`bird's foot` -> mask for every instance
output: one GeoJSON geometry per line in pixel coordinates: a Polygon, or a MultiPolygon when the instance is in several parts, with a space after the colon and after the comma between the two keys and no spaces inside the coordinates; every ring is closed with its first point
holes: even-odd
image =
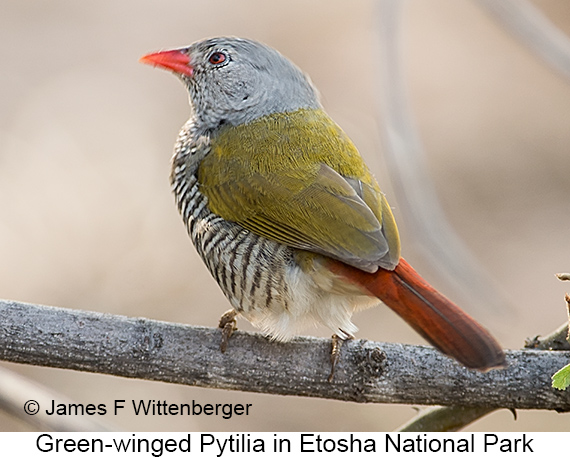
{"type": "Polygon", "coordinates": [[[226,351],[229,339],[233,333],[237,328],[237,320],[236,318],[238,313],[235,309],[230,309],[223,314],[220,319],[219,323],[219,327],[222,331],[222,338],[220,346],[220,350],[223,354],[226,351]]]}
{"type": "Polygon", "coordinates": [[[353,336],[348,335],[344,338],[336,334],[332,335],[332,347],[330,356],[331,364],[331,370],[330,374],[328,378],[328,382],[333,382],[336,366],[340,359],[340,353],[343,342],[348,339],[353,339],[353,336]]]}

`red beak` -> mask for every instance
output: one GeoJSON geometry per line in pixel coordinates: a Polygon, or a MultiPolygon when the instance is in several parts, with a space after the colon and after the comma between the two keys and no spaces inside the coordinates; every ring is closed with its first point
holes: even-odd
{"type": "Polygon", "coordinates": [[[194,70],[190,64],[190,59],[188,55],[181,50],[170,50],[168,51],[164,51],[148,54],[140,58],[139,62],[170,70],[187,76],[192,77],[194,70]]]}

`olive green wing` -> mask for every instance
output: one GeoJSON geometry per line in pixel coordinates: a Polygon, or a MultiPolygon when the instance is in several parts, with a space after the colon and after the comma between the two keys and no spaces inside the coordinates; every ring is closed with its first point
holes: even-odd
{"type": "Polygon", "coordinates": [[[277,170],[254,170],[238,160],[231,160],[222,166],[213,159],[206,157],[202,162],[199,172],[200,191],[207,197],[210,210],[224,218],[237,223],[256,234],[293,247],[323,254],[370,272],[376,271],[378,266],[393,269],[399,260],[399,240],[391,212],[381,192],[357,180],[347,180],[330,167],[322,163],[308,165],[302,164],[277,170]],[[388,225],[383,227],[382,220],[388,216],[388,225]],[[386,236],[393,237],[397,237],[389,241],[386,236]]]}

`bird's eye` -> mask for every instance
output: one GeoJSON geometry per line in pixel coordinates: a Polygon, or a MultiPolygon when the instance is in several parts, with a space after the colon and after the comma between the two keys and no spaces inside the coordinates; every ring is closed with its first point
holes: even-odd
{"type": "Polygon", "coordinates": [[[216,51],[218,52],[214,52],[209,56],[208,60],[210,64],[215,65],[219,65],[227,61],[227,55],[222,52],[216,51]]]}

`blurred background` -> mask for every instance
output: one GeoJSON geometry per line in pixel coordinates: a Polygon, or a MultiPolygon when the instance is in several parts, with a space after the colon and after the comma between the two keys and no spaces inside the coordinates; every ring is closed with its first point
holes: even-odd
{"type": "MultiPolygon", "coordinates": [[[[137,63],[139,57],[148,52],[185,45],[215,35],[236,35],[260,40],[280,50],[308,73],[320,91],[326,109],[352,138],[382,185],[399,221],[404,256],[438,289],[460,302],[447,277],[429,264],[410,227],[406,227],[387,164],[383,139],[379,11],[374,1],[311,0],[247,1],[196,0],[75,2],[59,0],[27,2],[3,0],[0,13],[0,298],[214,327],[229,305],[195,252],[175,208],[168,183],[169,163],[174,141],[189,112],[185,90],[172,75],[137,63]]],[[[429,172],[448,221],[497,286],[505,305],[469,302],[462,306],[484,323],[507,348],[520,348],[527,337],[551,332],[567,319],[563,297],[570,287],[553,276],[570,268],[570,80],[555,72],[471,0],[424,0],[406,2],[402,12],[400,57],[413,118],[422,143],[429,172]]],[[[417,414],[413,407],[404,405],[365,405],[331,401],[211,390],[68,371],[2,363],[2,367],[18,372],[81,403],[110,403],[115,399],[253,403],[252,414],[229,420],[175,416],[141,417],[127,415],[103,418],[118,429],[139,431],[390,431],[417,414]]],[[[468,427],[469,431],[569,431],[570,416],[547,412],[519,411],[516,422],[509,411],[498,411],[468,427]]],[[[386,307],[376,307],[355,316],[360,338],[421,344],[423,340],[386,307]]],[[[566,34],[570,35],[570,2],[563,0],[536,0],[532,3],[566,34]]],[[[0,412],[0,431],[34,430],[31,426],[0,412]]],[[[314,331],[315,335],[328,336],[328,331],[314,331]]],[[[241,320],[240,329],[252,329],[241,320]]]]}

